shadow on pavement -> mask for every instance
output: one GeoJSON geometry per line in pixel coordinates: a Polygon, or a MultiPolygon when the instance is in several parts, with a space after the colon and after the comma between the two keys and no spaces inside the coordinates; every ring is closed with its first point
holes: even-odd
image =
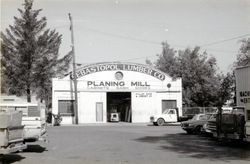
{"type": "Polygon", "coordinates": [[[147,126],[153,126],[157,127],[168,126],[180,126],[180,122],[176,122],[178,123],[165,123],[161,126],[155,125],[152,123],[147,124],[147,126]]]}
{"type": "Polygon", "coordinates": [[[41,153],[45,151],[47,151],[47,149],[46,148],[39,145],[31,145],[27,144],[27,149],[23,150],[24,154],[25,152],[34,153],[41,153]]]}
{"type": "Polygon", "coordinates": [[[0,164],[9,164],[19,161],[24,160],[22,159],[26,158],[19,155],[15,154],[9,154],[1,156],[0,157],[0,164]]]}
{"type": "Polygon", "coordinates": [[[219,143],[219,142],[207,137],[195,135],[188,135],[184,133],[181,133],[177,134],[169,134],[162,136],[147,136],[142,138],[136,139],[136,141],[143,142],[145,142],[155,144],[161,144],[159,149],[171,151],[181,154],[182,156],[185,155],[186,157],[199,158],[207,159],[212,160],[225,160],[223,161],[232,160],[243,160],[250,161],[250,143],[229,142],[225,143],[219,143]]]}
{"type": "MultiPolygon", "coordinates": [[[[0,156],[0,164],[8,164],[17,162],[22,160],[26,158],[17,154],[13,153],[14,154],[8,154],[0,156]]],[[[46,148],[39,145],[27,145],[27,149],[23,150],[23,153],[41,153],[45,151],[47,151],[47,149],[46,148]]]]}

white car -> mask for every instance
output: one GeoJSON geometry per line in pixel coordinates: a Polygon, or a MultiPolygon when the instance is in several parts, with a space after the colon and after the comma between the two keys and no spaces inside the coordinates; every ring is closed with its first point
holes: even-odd
{"type": "Polygon", "coordinates": [[[150,117],[150,122],[151,122],[155,125],[162,126],[166,123],[168,123],[177,122],[178,118],[177,120],[178,116],[177,115],[176,109],[167,109],[161,114],[155,115],[150,117]]]}

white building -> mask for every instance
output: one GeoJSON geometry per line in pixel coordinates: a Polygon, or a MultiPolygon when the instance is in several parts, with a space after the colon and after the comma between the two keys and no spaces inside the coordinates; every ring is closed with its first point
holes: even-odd
{"type": "MultiPolygon", "coordinates": [[[[247,112],[247,120],[250,120],[250,65],[245,66],[236,68],[234,72],[235,72],[236,82],[236,97],[237,103],[236,101],[237,106],[241,106],[245,107],[245,108],[247,112]]],[[[248,123],[249,128],[250,127],[250,123],[248,123]]]]}
{"type": "MultiPolygon", "coordinates": [[[[159,114],[168,108],[178,108],[179,115],[182,115],[182,84],[181,79],[173,79],[168,75],[154,68],[147,65],[132,63],[98,63],[85,66],[76,70],[78,106],[78,119],[79,123],[105,123],[109,121],[111,113],[119,113],[120,121],[139,123],[148,122],[151,115],[159,114]]],[[[63,119],[62,124],[74,124],[74,110],[73,106],[74,100],[74,84],[71,78],[72,74],[60,79],[58,78],[53,78],[52,107],[52,113],[55,114],[61,113],[63,119]]]]}

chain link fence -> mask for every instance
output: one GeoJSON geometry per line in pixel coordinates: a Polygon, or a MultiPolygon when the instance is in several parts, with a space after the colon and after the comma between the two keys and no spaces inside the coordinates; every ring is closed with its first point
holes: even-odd
{"type": "Polygon", "coordinates": [[[214,113],[216,112],[218,108],[216,107],[184,107],[182,108],[183,116],[184,116],[188,118],[192,118],[195,114],[201,114],[214,113]]]}

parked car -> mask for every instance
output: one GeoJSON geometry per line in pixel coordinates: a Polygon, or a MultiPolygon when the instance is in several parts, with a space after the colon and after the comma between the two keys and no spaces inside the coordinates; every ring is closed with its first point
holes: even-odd
{"type": "Polygon", "coordinates": [[[192,134],[192,133],[196,134],[200,134],[203,130],[203,127],[206,122],[207,124],[208,119],[210,118],[212,114],[196,114],[193,118],[187,121],[181,122],[181,126],[183,130],[185,130],[188,134],[192,134]]]}

